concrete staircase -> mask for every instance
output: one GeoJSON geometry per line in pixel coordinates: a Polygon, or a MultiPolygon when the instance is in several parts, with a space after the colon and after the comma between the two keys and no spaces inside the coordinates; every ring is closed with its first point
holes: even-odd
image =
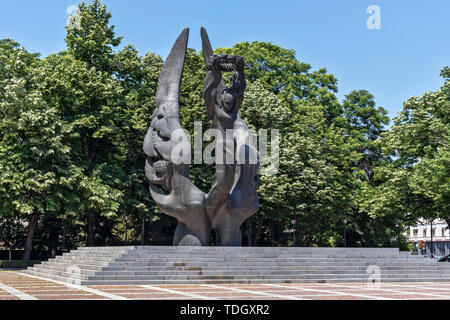
{"type": "Polygon", "coordinates": [[[381,282],[404,282],[431,281],[435,282],[450,281],[450,263],[439,263],[431,259],[417,256],[391,248],[313,248],[291,247],[201,247],[130,246],[126,247],[96,247],[80,248],[23,271],[27,274],[82,285],[186,284],[251,283],[318,283],[333,282],[337,283],[366,282],[378,276],[381,282]]]}

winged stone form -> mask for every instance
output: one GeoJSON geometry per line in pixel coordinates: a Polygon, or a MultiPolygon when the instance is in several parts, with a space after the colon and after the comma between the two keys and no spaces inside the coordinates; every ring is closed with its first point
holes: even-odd
{"type": "Polygon", "coordinates": [[[152,116],[152,120],[144,141],[144,151],[147,156],[145,170],[151,195],[162,212],[177,219],[178,223],[173,240],[173,245],[186,246],[205,246],[209,244],[209,238],[212,228],[217,234],[217,246],[241,246],[241,234],[240,227],[243,221],[258,210],[258,201],[256,190],[259,184],[258,168],[259,161],[253,138],[247,126],[240,116],[239,108],[243,100],[245,87],[244,60],[240,56],[214,55],[205,28],[201,29],[204,56],[207,72],[205,80],[204,95],[208,115],[212,118],[212,129],[216,130],[216,172],[210,192],[206,195],[191,182],[189,175],[189,165],[191,161],[191,147],[189,138],[181,126],[179,114],[179,97],[181,81],[188,41],[189,30],[187,27],[179,36],[165,62],[159,79],[156,97],[156,107],[152,116]],[[231,85],[227,88],[222,78],[222,71],[232,71],[231,85]],[[217,161],[228,157],[235,160],[230,164],[217,161]],[[230,146],[225,140],[231,136],[232,142],[230,146]]]}
{"type": "Polygon", "coordinates": [[[156,97],[156,107],[153,114],[151,123],[144,141],[144,151],[147,156],[145,167],[146,176],[149,182],[151,195],[162,212],[179,220],[173,239],[173,245],[208,245],[209,237],[211,228],[209,220],[205,212],[205,194],[193,184],[189,177],[190,152],[191,148],[189,139],[181,127],[179,115],[179,93],[187,46],[189,29],[185,29],[178,38],[165,62],[159,79],[156,97]]]}

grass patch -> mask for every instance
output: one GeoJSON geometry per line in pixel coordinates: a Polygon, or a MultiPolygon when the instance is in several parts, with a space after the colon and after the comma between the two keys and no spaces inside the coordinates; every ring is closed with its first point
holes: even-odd
{"type": "Polygon", "coordinates": [[[26,269],[25,268],[35,265],[33,264],[37,264],[41,263],[41,261],[31,260],[25,260],[27,261],[21,260],[0,260],[0,269],[3,268],[26,269]]]}

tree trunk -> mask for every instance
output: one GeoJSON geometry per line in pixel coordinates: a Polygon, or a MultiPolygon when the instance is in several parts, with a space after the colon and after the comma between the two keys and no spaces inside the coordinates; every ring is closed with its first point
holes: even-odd
{"type": "Polygon", "coordinates": [[[261,230],[263,223],[264,218],[262,216],[259,221],[257,230],[255,234],[253,234],[253,241],[252,246],[256,246],[257,242],[258,241],[261,230]]]}
{"type": "Polygon", "coordinates": [[[36,211],[36,213],[34,213],[31,220],[29,224],[29,228],[24,248],[23,260],[30,260],[31,255],[33,238],[38,224],[39,215],[36,211]]]}
{"type": "Polygon", "coordinates": [[[253,244],[253,223],[249,221],[246,224],[247,243],[247,246],[251,247],[253,244]]]}
{"type": "Polygon", "coordinates": [[[95,218],[93,213],[89,213],[88,216],[87,236],[87,246],[90,247],[94,246],[95,233],[94,230],[95,218]]]}
{"type": "Polygon", "coordinates": [[[57,243],[58,235],[58,230],[54,223],[55,223],[54,219],[53,219],[48,223],[49,227],[49,257],[51,258],[55,258],[56,254],[57,243]]]}
{"type": "Polygon", "coordinates": [[[141,245],[144,245],[145,243],[145,218],[143,215],[142,219],[141,228],[141,245]]]}

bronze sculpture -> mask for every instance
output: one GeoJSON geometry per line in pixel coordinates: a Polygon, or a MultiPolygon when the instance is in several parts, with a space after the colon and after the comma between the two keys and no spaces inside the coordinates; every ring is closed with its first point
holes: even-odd
{"type": "Polygon", "coordinates": [[[189,139],[182,129],[179,118],[179,94],[182,74],[187,47],[189,29],[185,29],[178,38],[165,62],[160,76],[156,98],[156,108],[153,114],[151,124],[144,141],[144,151],[147,156],[145,168],[151,195],[162,212],[179,220],[174,236],[173,245],[208,246],[210,231],[215,229],[217,246],[241,246],[241,234],[240,227],[244,220],[256,212],[259,204],[256,191],[259,184],[258,168],[259,160],[253,137],[244,121],[240,117],[239,109],[243,101],[245,88],[244,61],[242,57],[231,55],[214,55],[206,30],[201,28],[203,52],[207,72],[204,87],[204,96],[207,112],[212,120],[211,128],[217,131],[215,145],[216,171],[210,192],[206,195],[193,184],[189,177],[190,152],[191,148],[189,139]],[[226,87],[222,77],[222,71],[232,72],[230,86],[226,87]]]}

